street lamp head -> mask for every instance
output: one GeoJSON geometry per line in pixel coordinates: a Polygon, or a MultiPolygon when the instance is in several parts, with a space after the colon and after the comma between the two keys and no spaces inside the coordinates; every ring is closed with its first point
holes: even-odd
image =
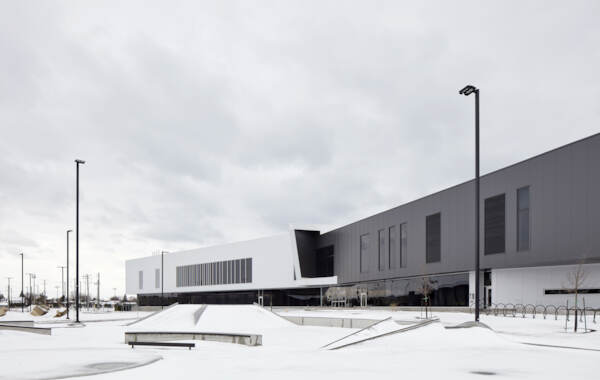
{"type": "Polygon", "coordinates": [[[85,164],[85,161],[80,159],[75,159],[75,162],[78,164],[85,164]]]}
{"type": "Polygon", "coordinates": [[[476,87],[471,85],[468,85],[459,91],[459,94],[467,96],[474,92],[478,92],[479,91],[476,87]]]}
{"type": "Polygon", "coordinates": [[[74,231],[70,229],[65,232],[69,233],[74,231]]]}

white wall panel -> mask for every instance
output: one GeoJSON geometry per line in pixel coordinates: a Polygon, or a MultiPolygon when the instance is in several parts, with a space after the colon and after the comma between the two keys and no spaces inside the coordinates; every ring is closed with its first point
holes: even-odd
{"type": "MultiPolygon", "coordinates": [[[[543,293],[547,289],[561,289],[569,287],[568,279],[568,273],[577,269],[576,264],[566,266],[538,267],[506,269],[492,269],[492,299],[494,303],[502,303],[544,305],[565,305],[568,298],[570,307],[574,302],[574,294],[557,294],[547,295],[543,293]]],[[[585,264],[583,267],[587,277],[582,288],[600,288],[600,264],[585,264]]],[[[586,307],[600,308],[600,294],[585,294],[586,307]]],[[[583,299],[580,294],[579,303],[583,299]]]]}

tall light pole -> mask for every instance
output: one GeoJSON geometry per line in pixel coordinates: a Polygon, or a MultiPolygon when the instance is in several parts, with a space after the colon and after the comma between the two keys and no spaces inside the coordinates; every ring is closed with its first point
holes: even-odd
{"type": "Polygon", "coordinates": [[[69,234],[73,231],[70,229],[66,231],[66,237],[67,235],[66,242],[66,252],[67,256],[66,265],[67,272],[66,289],[67,294],[66,295],[66,303],[67,315],[66,319],[69,319],[69,311],[70,307],[69,296],[69,248],[69,234]]]}
{"type": "Polygon", "coordinates": [[[165,251],[161,251],[161,309],[165,308],[164,307],[164,253],[169,253],[165,251]]]}
{"type": "Polygon", "coordinates": [[[76,290],[76,322],[79,323],[79,294],[80,290],[79,283],[79,167],[81,164],[85,164],[85,160],[75,159],[76,167],[76,284],[75,282],[76,290]]]}
{"type": "Polygon", "coordinates": [[[471,85],[468,85],[459,91],[459,94],[468,96],[474,93],[475,95],[475,321],[479,321],[480,307],[480,168],[479,164],[480,160],[480,154],[479,133],[480,129],[479,122],[479,89],[471,85]]]}
{"type": "Polygon", "coordinates": [[[21,278],[22,282],[21,291],[21,297],[22,313],[24,313],[24,265],[23,267],[24,259],[24,254],[22,253],[20,253],[22,264],[21,278]]]}

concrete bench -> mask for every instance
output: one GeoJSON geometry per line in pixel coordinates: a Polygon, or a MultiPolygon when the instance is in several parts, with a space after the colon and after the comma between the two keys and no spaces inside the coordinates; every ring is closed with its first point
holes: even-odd
{"type": "Polygon", "coordinates": [[[251,346],[258,346],[262,345],[262,335],[256,334],[239,334],[229,333],[207,332],[188,332],[166,331],[131,331],[129,332],[125,332],[125,343],[149,341],[154,342],[164,341],[191,340],[213,341],[227,343],[233,343],[251,346]]]}

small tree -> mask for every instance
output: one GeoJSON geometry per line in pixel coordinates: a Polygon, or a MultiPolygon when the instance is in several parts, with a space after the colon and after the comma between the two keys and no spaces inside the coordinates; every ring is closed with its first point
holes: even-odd
{"type": "Polygon", "coordinates": [[[583,266],[583,261],[578,266],[567,274],[567,285],[562,287],[568,292],[575,295],[575,311],[574,328],[574,332],[577,332],[578,326],[578,296],[580,291],[583,286],[587,276],[583,266]]]}
{"type": "Polygon", "coordinates": [[[430,300],[430,295],[433,291],[434,290],[434,286],[432,282],[430,281],[429,277],[423,277],[422,280],[420,287],[418,290],[421,295],[423,296],[422,300],[424,304],[425,308],[426,319],[427,317],[428,319],[428,308],[430,300]]]}

